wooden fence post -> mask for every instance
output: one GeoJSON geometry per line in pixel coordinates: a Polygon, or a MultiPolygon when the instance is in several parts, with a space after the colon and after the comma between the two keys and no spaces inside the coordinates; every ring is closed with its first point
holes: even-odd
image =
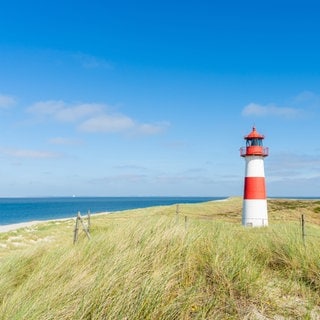
{"type": "Polygon", "coordinates": [[[78,239],[79,224],[80,214],[80,213],[79,210],[76,218],[76,221],[74,231],[74,235],[73,244],[75,244],[76,243],[78,239]]]}
{"type": "Polygon", "coordinates": [[[185,219],[185,230],[187,230],[188,224],[188,218],[186,215],[184,221],[185,219]]]}
{"type": "MultiPolygon", "coordinates": [[[[92,239],[91,238],[89,230],[89,224],[90,218],[88,221],[88,225],[86,226],[81,216],[80,212],[79,210],[76,219],[75,227],[74,231],[74,235],[73,244],[75,244],[76,243],[78,239],[79,227],[79,220],[81,224],[83,229],[86,234],[88,238],[88,239],[92,239]]],[[[90,215],[88,212],[88,217],[90,217],[90,215]]]]}
{"type": "Polygon", "coordinates": [[[86,227],[83,220],[80,216],[80,219],[83,229],[85,232],[89,240],[90,239],[91,239],[90,233],[88,231],[87,225],[86,227]]]}

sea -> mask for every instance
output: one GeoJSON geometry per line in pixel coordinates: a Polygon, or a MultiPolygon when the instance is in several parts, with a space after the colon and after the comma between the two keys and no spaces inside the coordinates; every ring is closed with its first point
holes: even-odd
{"type": "Polygon", "coordinates": [[[118,211],[156,206],[162,206],[178,204],[199,203],[208,201],[221,200],[226,199],[226,197],[43,197],[41,198],[0,198],[0,225],[6,225],[33,221],[52,220],[72,217],[76,217],[77,213],[87,214],[89,210],[91,214],[105,212],[111,213],[118,211]]]}

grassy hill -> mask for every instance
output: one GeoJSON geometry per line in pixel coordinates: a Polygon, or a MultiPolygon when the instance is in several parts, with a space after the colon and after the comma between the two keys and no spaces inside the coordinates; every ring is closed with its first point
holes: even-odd
{"type": "Polygon", "coordinates": [[[87,239],[84,232],[80,232],[78,242],[73,244],[74,219],[41,223],[29,228],[0,234],[0,319],[131,319],[310,319],[320,319],[320,201],[302,200],[269,200],[269,228],[242,228],[241,223],[241,198],[231,198],[225,201],[179,205],[179,215],[176,214],[176,206],[157,207],[119,212],[115,214],[91,216],[91,240],[87,239]],[[306,225],[304,243],[301,234],[300,214],[304,214],[306,225]]]}

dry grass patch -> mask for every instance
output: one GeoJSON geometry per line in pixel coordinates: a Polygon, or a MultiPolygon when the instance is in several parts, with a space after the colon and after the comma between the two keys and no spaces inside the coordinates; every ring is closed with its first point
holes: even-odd
{"type": "MultiPolygon", "coordinates": [[[[320,317],[319,307],[320,303],[320,269],[318,249],[320,245],[320,233],[318,225],[310,225],[308,232],[313,232],[314,237],[307,237],[304,247],[297,222],[273,223],[267,228],[243,228],[240,224],[241,198],[233,198],[223,201],[179,206],[180,216],[189,216],[187,229],[183,219],[176,220],[176,206],[157,207],[112,214],[92,216],[91,240],[86,239],[83,231],[76,245],[72,245],[74,221],[40,223],[30,231],[26,229],[1,235],[0,244],[6,244],[10,237],[27,245],[23,248],[3,248],[0,269],[0,320],[18,319],[42,320],[55,319],[149,319],[165,320],[218,319],[316,319],[320,317]]],[[[287,210],[296,210],[285,201],[271,202],[271,216],[286,215],[287,210]]],[[[319,204],[310,203],[310,208],[303,202],[304,207],[297,208],[315,213],[313,208],[319,204]]]]}

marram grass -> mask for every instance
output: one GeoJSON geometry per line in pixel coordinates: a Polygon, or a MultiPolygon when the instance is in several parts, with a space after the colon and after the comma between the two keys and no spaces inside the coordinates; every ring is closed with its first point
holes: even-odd
{"type": "MultiPolygon", "coordinates": [[[[3,253],[0,262],[0,319],[26,319],[30,320],[59,319],[208,319],[320,319],[320,287],[320,233],[318,225],[310,224],[306,232],[313,235],[302,242],[299,220],[283,223],[276,220],[267,228],[243,228],[240,224],[239,207],[241,203],[240,199],[232,199],[228,201],[179,207],[180,217],[175,216],[175,206],[130,211],[118,214],[92,217],[91,241],[81,232],[78,243],[72,244],[72,220],[56,225],[52,223],[40,225],[31,232],[27,230],[18,233],[27,245],[3,253]],[[48,239],[52,241],[34,241],[38,238],[48,239]],[[184,213],[188,214],[188,220],[184,219],[184,213]]],[[[4,242],[18,234],[11,233],[2,237],[4,242]]],[[[276,213],[281,216],[283,208],[276,213]]]]}

